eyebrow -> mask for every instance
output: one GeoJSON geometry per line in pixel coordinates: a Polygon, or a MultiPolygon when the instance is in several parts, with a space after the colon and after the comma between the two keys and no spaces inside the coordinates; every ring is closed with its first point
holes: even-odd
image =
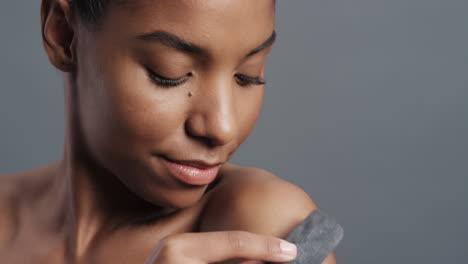
{"type": "MultiPolygon", "coordinates": [[[[171,33],[164,31],[157,31],[141,35],[136,38],[147,41],[156,41],[162,43],[162,44],[176,49],[186,53],[197,54],[209,54],[206,50],[201,47],[171,33]]],[[[276,32],[274,29],[271,36],[259,46],[247,53],[246,58],[256,54],[272,45],[276,39],[276,32]]]]}

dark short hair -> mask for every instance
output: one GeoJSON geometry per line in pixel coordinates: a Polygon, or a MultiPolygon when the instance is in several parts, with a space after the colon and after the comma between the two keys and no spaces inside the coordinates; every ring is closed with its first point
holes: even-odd
{"type": "MultiPolygon", "coordinates": [[[[92,26],[96,26],[100,21],[105,12],[108,8],[108,5],[112,2],[125,1],[123,0],[71,0],[71,7],[72,9],[78,17],[84,24],[92,26]]],[[[274,0],[275,5],[277,0],[274,0]]]]}
{"type": "Polygon", "coordinates": [[[105,11],[107,10],[109,2],[113,0],[71,0],[71,8],[82,22],[87,25],[97,25],[102,17],[105,11]]]}

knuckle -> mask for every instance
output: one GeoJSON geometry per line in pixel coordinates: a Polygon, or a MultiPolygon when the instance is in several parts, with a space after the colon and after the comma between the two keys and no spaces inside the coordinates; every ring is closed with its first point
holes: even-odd
{"type": "Polygon", "coordinates": [[[158,256],[152,264],[202,264],[202,263],[178,256],[170,255],[172,256],[158,256]]]}
{"type": "Polygon", "coordinates": [[[177,258],[176,260],[177,255],[173,254],[164,247],[158,252],[158,254],[156,258],[157,262],[154,263],[177,263],[177,258]]]}
{"type": "Polygon", "coordinates": [[[160,244],[161,242],[160,248],[158,254],[158,258],[163,259],[169,263],[177,263],[176,259],[180,256],[182,255],[181,248],[179,243],[180,239],[176,236],[170,236],[161,240],[160,244]]]}
{"type": "Polygon", "coordinates": [[[266,248],[268,253],[271,254],[279,254],[281,253],[280,242],[279,240],[273,239],[267,239],[266,242],[266,248]]]}
{"type": "Polygon", "coordinates": [[[238,251],[243,251],[247,248],[249,241],[249,239],[247,233],[243,231],[232,231],[234,232],[229,232],[227,235],[227,239],[229,246],[233,248],[238,251]]]}

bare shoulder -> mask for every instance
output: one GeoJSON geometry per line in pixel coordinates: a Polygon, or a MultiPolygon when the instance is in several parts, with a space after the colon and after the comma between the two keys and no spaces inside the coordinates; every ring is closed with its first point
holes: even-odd
{"type": "MultiPolygon", "coordinates": [[[[17,173],[13,174],[0,174],[0,209],[3,213],[6,210],[11,209],[12,202],[16,200],[20,193],[22,183],[27,175],[27,173],[17,173]]],[[[0,217],[4,216],[6,214],[1,214],[0,217]]]]}
{"type": "Polygon", "coordinates": [[[200,226],[204,231],[227,230],[233,230],[235,229],[249,231],[261,234],[279,237],[285,237],[290,231],[307,217],[317,206],[309,195],[301,188],[295,184],[282,179],[267,170],[256,168],[248,168],[231,165],[228,170],[226,170],[223,182],[213,193],[210,199],[206,204],[200,226]]]}
{"type": "Polygon", "coordinates": [[[17,206],[18,202],[18,178],[16,174],[4,174],[0,176],[0,212],[2,212],[0,215],[0,248],[4,248],[9,242],[13,237],[15,232],[17,220],[16,218],[18,210],[17,206]]]}
{"type": "MultiPolygon", "coordinates": [[[[204,209],[200,222],[200,232],[228,230],[241,230],[266,235],[284,238],[310,214],[317,209],[317,205],[305,191],[297,185],[287,181],[266,170],[257,168],[244,168],[229,164],[225,171],[223,182],[212,194],[204,209]]],[[[336,264],[336,260],[332,251],[321,264],[336,264]]]]}
{"type": "Polygon", "coordinates": [[[4,245],[8,245],[10,240],[14,237],[16,231],[19,223],[19,218],[22,205],[27,203],[28,199],[32,196],[39,185],[43,183],[46,177],[42,177],[46,172],[50,170],[51,166],[38,169],[8,174],[0,174],[0,248],[3,248],[4,245]]]}
{"type": "Polygon", "coordinates": [[[0,174],[0,205],[10,200],[14,197],[19,197],[17,196],[25,197],[39,185],[44,181],[45,177],[40,177],[46,172],[49,167],[45,167],[38,169],[8,174],[0,174]]]}

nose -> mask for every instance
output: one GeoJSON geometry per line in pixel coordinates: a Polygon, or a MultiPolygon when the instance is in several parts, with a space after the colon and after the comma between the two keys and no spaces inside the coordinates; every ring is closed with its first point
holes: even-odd
{"type": "Polygon", "coordinates": [[[234,95],[231,86],[228,82],[220,80],[209,86],[205,86],[197,90],[190,99],[192,104],[192,110],[184,125],[188,135],[203,142],[211,147],[225,145],[232,141],[235,138],[237,131],[236,117],[234,105],[234,95]]]}

